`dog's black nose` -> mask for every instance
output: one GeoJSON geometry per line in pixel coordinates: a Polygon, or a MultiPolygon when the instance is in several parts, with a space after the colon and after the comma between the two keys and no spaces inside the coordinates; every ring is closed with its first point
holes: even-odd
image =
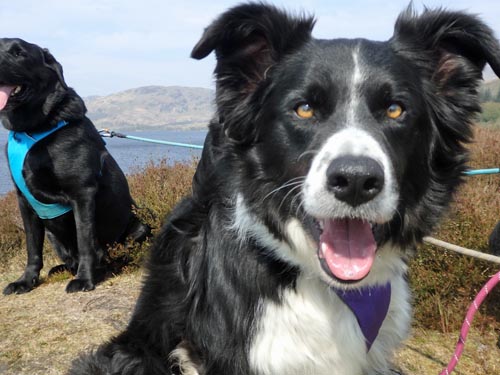
{"type": "Polygon", "coordinates": [[[384,172],[381,166],[378,162],[371,158],[363,156],[342,156],[333,160],[326,171],[328,188],[334,194],[336,198],[354,207],[358,206],[375,198],[382,190],[384,183],[384,172]]]}

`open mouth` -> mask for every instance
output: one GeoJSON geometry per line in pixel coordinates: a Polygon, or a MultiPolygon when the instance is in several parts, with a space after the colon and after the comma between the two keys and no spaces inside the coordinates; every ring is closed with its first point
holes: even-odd
{"type": "Polygon", "coordinates": [[[17,96],[18,95],[22,92],[23,88],[21,85],[4,85],[0,84],[0,111],[4,109],[7,105],[8,101],[12,98],[17,96]]]}
{"type": "Polygon", "coordinates": [[[360,281],[368,275],[372,267],[377,249],[377,243],[374,236],[372,225],[368,222],[360,219],[337,218],[333,219],[328,219],[316,220],[317,225],[320,233],[317,254],[321,265],[324,271],[330,276],[342,282],[355,282],[360,281]]]}

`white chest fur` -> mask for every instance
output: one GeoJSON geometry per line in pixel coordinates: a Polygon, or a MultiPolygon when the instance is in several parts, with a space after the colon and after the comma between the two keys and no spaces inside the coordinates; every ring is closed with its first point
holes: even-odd
{"type": "Polygon", "coordinates": [[[367,375],[388,373],[393,351],[407,335],[410,324],[410,308],[408,287],[404,277],[407,267],[401,257],[401,251],[388,245],[378,251],[377,256],[369,275],[360,283],[360,287],[391,282],[391,300],[388,313],[377,337],[368,353],[363,335],[354,314],[327,285],[316,255],[316,245],[297,219],[290,218],[285,225],[285,241],[277,240],[259,219],[249,211],[245,204],[243,197],[240,193],[237,197],[233,230],[237,232],[242,241],[251,236],[279,258],[300,268],[302,273],[297,281],[296,288],[285,291],[279,304],[268,300],[262,300],[254,329],[254,335],[249,352],[249,360],[252,370],[259,375],[367,375]]]}
{"type": "Polygon", "coordinates": [[[269,301],[262,302],[262,314],[256,329],[250,352],[250,363],[254,371],[260,375],[332,375],[336,374],[347,375],[371,374],[376,371],[382,374],[387,373],[391,354],[394,349],[406,335],[410,318],[407,286],[402,276],[392,281],[392,297],[388,315],[374,344],[368,353],[361,330],[353,313],[326,284],[316,279],[299,277],[296,289],[286,291],[280,304],[269,301]]]}

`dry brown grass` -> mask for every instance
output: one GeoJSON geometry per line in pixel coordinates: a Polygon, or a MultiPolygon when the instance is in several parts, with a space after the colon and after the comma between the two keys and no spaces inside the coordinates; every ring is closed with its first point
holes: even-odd
{"type": "Polygon", "coordinates": [[[195,159],[190,163],[174,163],[172,166],[166,158],[157,163],[151,162],[143,169],[134,173],[128,178],[131,192],[139,208],[136,213],[157,230],[161,227],[165,217],[179,200],[191,191],[192,178],[194,173],[197,160],[195,159]]]}
{"type": "MultiPolygon", "coordinates": [[[[128,274],[122,274],[99,285],[95,291],[88,293],[65,294],[64,290],[67,280],[42,284],[35,292],[18,296],[0,297],[0,333],[0,375],[60,375],[66,372],[71,362],[80,353],[95,347],[123,330],[129,318],[140,288],[141,272],[135,272],[128,274]]],[[[396,355],[395,362],[401,369],[404,375],[438,374],[451,357],[458,333],[442,334],[434,331],[415,329],[411,337],[396,355]]],[[[457,374],[468,375],[497,375],[500,370],[500,351],[494,347],[498,336],[493,332],[482,334],[473,330],[467,343],[464,355],[457,369],[457,374]]]]}
{"type": "MultiPolygon", "coordinates": [[[[421,248],[411,265],[410,275],[415,297],[415,314],[416,324],[420,327],[435,329],[445,333],[458,329],[462,323],[464,314],[472,299],[489,277],[500,269],[498,265],[455,254],[436,247],[426,245],[421,248]]],[[[437,238],[462,246],[488,252],[488,236],[500,217],[500,176],[496,175],[468,177],[457,195],[449,215],[435,234],[437,238]]],[[[475,143],[471,146],[472,156],[471,166],[476,169],[500,166],[500,131],[481,127],[476,130],[475,143]]],[[[496,329],[500,331],[500,287],[497,287],[485,302],[476,320],[476,328],[486,332],[496,329]]]]}
{"type": "MultiPolygon", "coordinates": [[[[0,374],[11,375],[58,375],[66,372],[71,362],[78,354],[99,344],[124,329],[129,318],[140,287],[140,271],[110,279],[100,284],[94,292],[68,294],[64,291],[67,280],[41,284],[34,292],[22,295],[0,296],[0,374]]],[[[2,286],[5,280],[1,278],[2,286]]]]}
{"type": "Polygon", "coordinates": [[[22,222],[18,210],[17,199],[14,193],[12,192],[1,198],[0,209],[0,273],[2,268],[12,264],[11,259],[15,257],[19,252],[19,249],[24,248],[24,236],[22,228],[22,222]]]}
{"type": "MultiPolygon", "coordinates": [[[[457,332],[445,334],[435,331],[415,328],[413,331],[409,340],[404,343],[400,351],[395,355],[395,363],[401,368],[403,375],[438,375],[447,365],[452,356],[458,336],[457,332]]],[[[493,331],[486,332],[482,334],[473,330],[469,335],[465,349],[461,358],[453,374],[460,375],[496,375],[500,374],[500,350],[495,346],[499,336],[493,331]]]]}
{"type": "MultiPolygon", "coordinates": [[[[19,375],[24,374],[39,375],[64,374],[70,363],[79,353],[101,343],[123,329],[126,325],[139,291],[141,273],[138,269],[148,244],[125,247],[118,246],[110,250],[112,258],[127,258],[128,264],[120,275],[107,280],[90,293],[66,294],[65,287],[71,276],[66,273],[46,277],[49,269],[59,263],[47,242],[44,248],[44,268],[41,274],[41,285],[32,292],[24,295],[0,296],[0,374],[19,375]]],[[[177,201],[190,191],[195,163],[170,165],[166,159],[155,164],[151,163],[143,170],[129,177],[130,188],[138,206],[137,214],[154,228],[155,234],[160,229],[161,223],[177,201]]],[[[20,276],[25,265],[26,257],[24,233],[15,195],[11,193],[0,199],[0,290],[20,276]]]]}

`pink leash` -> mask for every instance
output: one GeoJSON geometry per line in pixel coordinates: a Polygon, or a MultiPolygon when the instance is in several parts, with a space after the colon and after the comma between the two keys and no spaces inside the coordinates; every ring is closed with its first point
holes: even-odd
{"type": "Polygon", "coordinates": [[[465,345],[465,343],[473,318],[475,314],[486,297],[490,292],[500,281],[500,272],[498,272],[486,283],[477,295],[468,310],[464,323],[463,323],[458,341],[455,351],[446,369],[444,369],[439,375],[449,375],[453,371],[457,364],[460,358],[465,345]]]}

